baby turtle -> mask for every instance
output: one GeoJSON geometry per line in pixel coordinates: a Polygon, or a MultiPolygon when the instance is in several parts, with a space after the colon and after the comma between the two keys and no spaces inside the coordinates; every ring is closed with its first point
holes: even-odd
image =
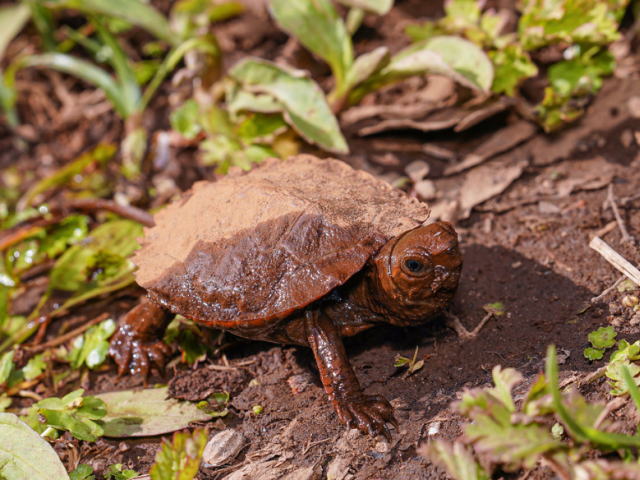
{"type": "Polygon", "coordinates": [[[395,422],[390,404],[383,397],[364,394],[349,362],[341,339],[382,323],[405,326],[423,323],[447,306],[458,285],[462,262],[455,230],[446,222],[425,223],[430,212],[427,206],[369,174],[334,159],[318,159],[309,155],[300,155],[284,161],[270,159],[247,174],[230,175],[218,181],[197,183],[190,191],[155,215],[155,226],[146,229],[141,248],[134,257],[137,282],[149,292],[147,298],[123,317],[111,344],[111,352],[121,372],[148,373],[151,363],[162,365],[169,348],[159,340],[172,312],[207,326],[227,330],[242,337],[312,347],[324,388],[341,421],[366,433],[389,435],[386,424],[395,422]]]}

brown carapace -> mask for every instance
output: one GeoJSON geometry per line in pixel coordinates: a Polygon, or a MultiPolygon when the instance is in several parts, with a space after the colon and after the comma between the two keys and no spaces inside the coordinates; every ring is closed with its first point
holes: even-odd
{"type": "Polygon", "coordinates": [[[362,431],[389,436],[387,423],[395,423],[391,407],[384,397],[364,395],[350,364],[341,339],[383,322],[401,326],[422,324],[448,305],[458,285],[462,262],[456,231],[446,222],[427,223],[429,207],[365,172],[355,170],[339,160],[300,155],[284,161],[271,159],[247,174],[230,175],[216,182],[202,182],[155,216],[155,226],[146,230],[142,246],[134,258],[137,282],[148,291],[148,296],[122,319],[111,344],[111,353],[121,371],[147,374],[151,364],[162,365],[168,349],[159,336],[174,312],[204,325],[223,329],[247,338],[309,346],[313,351],[324,387],[341,421],[362,431]]]}

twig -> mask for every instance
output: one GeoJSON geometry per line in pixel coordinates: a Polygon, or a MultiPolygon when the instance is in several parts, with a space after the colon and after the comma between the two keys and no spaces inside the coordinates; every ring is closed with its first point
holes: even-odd
{"type": "Polygon", "coordinates": [[[484,326],[493,316],[492,312],[487,313],[477,326],[473,330],[469,331],[462,323],[457,316],[450,312],[446,311],[445,310],[444,314],[447,319],[447,326],[453,329],[460,338],[464,340],[467,340],[475,338],[484,326]]]}
{"type": "Polygon", "coordinates": [[[594,423],[593,428],[598,428],[607,417],[612,413],[620,408],[626,404],[626,399],[622,397],[617,397],[606,404],[605,408],[601,412],[594,423]]]}
{"type": "Polygon", "coordinates": [[[79,210],[92,212],[102,210],[106,210],[121,216],[138,222],[148,227],[153,226],[154,224],[153,216],[147,212],[136,207],[118,204],[115,201],[103,199],[88,198],[86,199],[73,199],[67,200],[58,205],[53,205],[51,208],[52,211],[59,210],[79,210]]]}
{"type": "Polygon", "coordinates": [[[640,270],[633,265],[612,248],[599,237],[594,237],[589,244],[589,247],[595,250],[599,253],[611,264],[636,284],[640,286],[640,270]]]}
{"type": "Polygon", "coordinates": [[[613,185],[611,182],[608,187],[606,203],[609,205],[612,210],[617,223],[619,228],[622,235],[622,240],[628,243],[635,244],[635,239],[630,235],[622,218],[619,211],[616,203],[615,196],[613,190],[613,185]]]}
{"type": "Polygon", "coordinates": [[[81,326],[67,333],[40,345],[30,348],[29,347],[30,351],[35,353],[40,352],[52,347],[58,346],[75,337],[82,333],[92,326],[96,324],[101,322],[111,316],[106,312],[93,319],[81,326]]]}
{"type": "Polygon", "coordinates": [[[589,302],[590,304],[594,304],[598,302],[612,291],[627,277],[624,275],[617,279],[615,283],[610,286],[603,291],[597,296],[591,298],[589,302]]]}

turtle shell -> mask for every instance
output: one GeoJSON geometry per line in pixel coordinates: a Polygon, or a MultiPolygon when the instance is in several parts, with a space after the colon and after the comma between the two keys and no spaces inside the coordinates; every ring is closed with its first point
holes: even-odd
{"type": "Polygon", "coordinates": [[[198,182],[179,199],[155,215],[155,226],[146,229],[141,248],[134,257],[137,281],[157,301],[172,311],[203,324],[225,328],[257,327],[281,319],[319,299],[348,280],[391,238],[422,224],[430,214],[427,206],[365,172],[355,170],[343,162],[333,159],[319,159],[310,155],[299,155],[286,160],[268,160],[247,174],[230,175],[216,182],[198,182]]]}

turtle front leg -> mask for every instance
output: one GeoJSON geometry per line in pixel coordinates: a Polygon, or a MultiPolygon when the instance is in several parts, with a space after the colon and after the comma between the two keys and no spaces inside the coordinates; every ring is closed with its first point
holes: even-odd
{"type": "Polygon", "coordinates": [[[118,374],[122,375],[127,369],[132,374],[141,373],[146,380],[152,365],[156,365],[161,371],[164,367],[165,359],[171,352],[171,348],[162,341],[162,335],[172,316],[170,313],[147,297],[143,297],[138,305],[125,314],[120,320],[117,330],[111,339],[109,352],[118,367],[118,374]]]}
{"type": "Polygon", "coordinates": [[[392,407],[384,397],[378,395],[372,396],[364,394],[349,361],[338,329],[330,319],[320,311],[307,311],[305,319],[305,331],[309,345],[312,349],[320,372],[320,376],[326,393],[331,401],[340,420],[349,426],[358,428],[361,432],[373,435],[381,434],[390,440],[390,434],[386,422],[397,426],[392,407]]]}

